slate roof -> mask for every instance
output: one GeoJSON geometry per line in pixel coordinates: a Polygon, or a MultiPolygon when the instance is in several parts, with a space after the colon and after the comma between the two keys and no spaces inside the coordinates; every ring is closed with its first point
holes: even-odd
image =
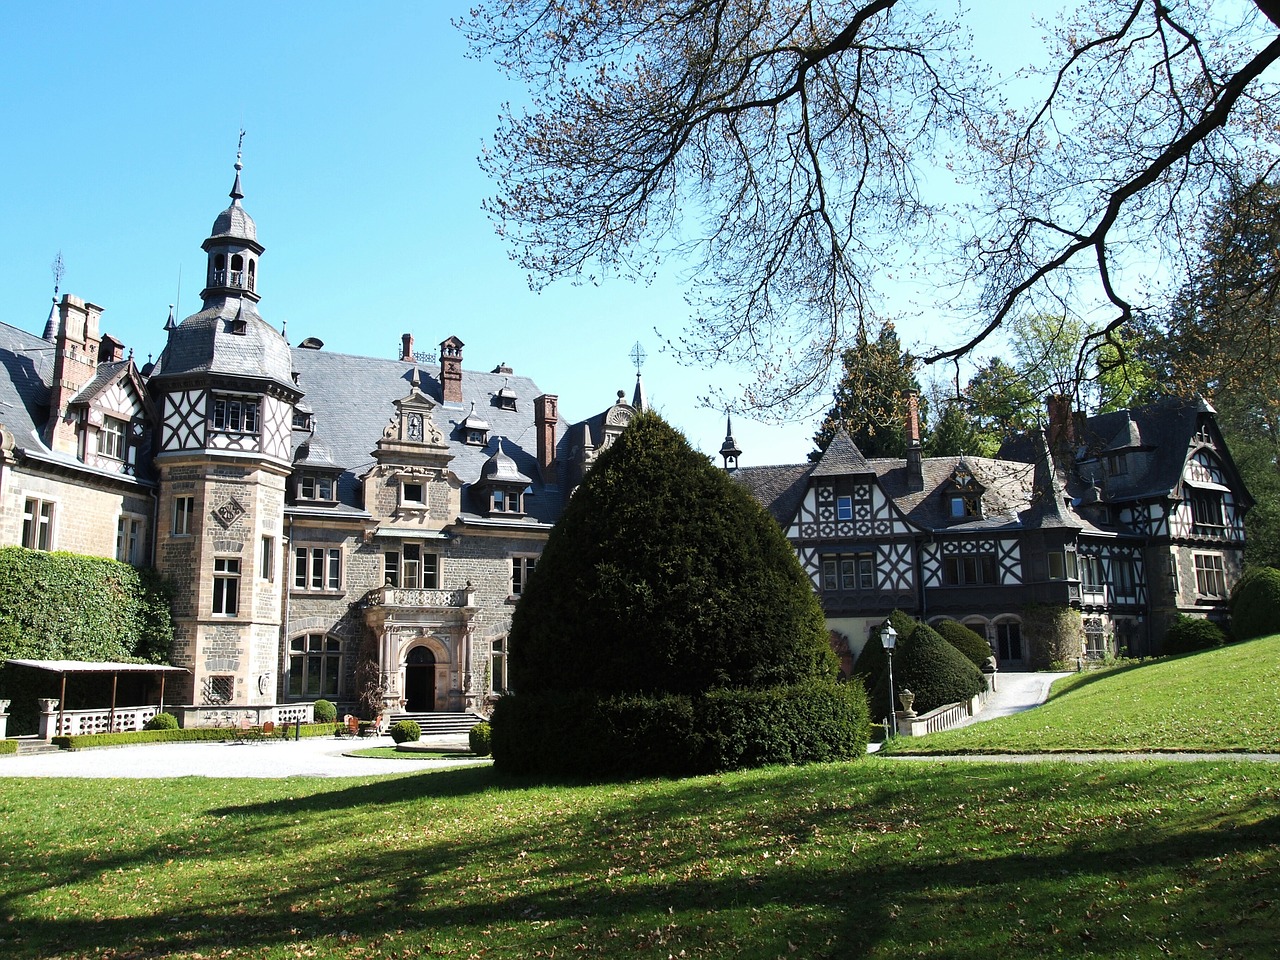
{"type": "Polygon", "coordinates": [[[785,530],[794,517],[807,489],[815,465],[814,463],[788,465],[743,467],[733,472],[732,478],[746,487],[785,530]]]}
{"type": "Polygon", "coordinates": [[[0,362],[4,368],[4,374],[0,379],[0,420],[14,436],[19,447],[33,443],[32,431],[39,435],[47,422],[54,351],[54,344],[47,340],[0,322],[0,362]]]}
{"type": "MultiPolygon", "coordinates": [[[[521,474],[531,479],[532,494],[525,503],[526,515],[534,521],[553,523],[561,511],[566,487],[562,481],[550,487],[542,481],[537,461],[533,400],[544,393],[531,379],[516,374],[463,371],[463,403],[443,405],[438,366],[308,349],[293,348],[291,361],[306,402],[314,411],[316,434],[329,446],[334,463],[343,469],[338,485],[339,501],[354,508],[358,502],[357,479],[375,463],[372,452],[395,411],[394,403],[409,395],[416,370],[421,392],[433,401],[432,421],[444,436],[453,457],[448,467],[466,486],[476,483],[499,444],[521,474]],[[489,443],[482,447],[462,443],[457,429],[473,403],[490,425],[489,443]],[[516,398],[516,410],[501,409],[493,400],[504,385],[516,398]]],[[[568,430],[561,418],[557,443],[562,472],[565,461],[568,430]]],[[[307,439],[307,433],[295,431],[295,447],[307,439]]],[[[464,511],[469,498],[464,490],[464,511]]]]}
{"type": "Polygon", "coordinates": [[[252,301],[247,298],[223,296],[210,298],[203,309],[187,318],[172,331],[151,377],[160,379],[191,374],[214,374],[270,380],[291,387],[293,365],[289,346],[282,334],[260,317],[252,301]],[[236,320],[244,320],[244,333],[232,332],[236,320]]]}

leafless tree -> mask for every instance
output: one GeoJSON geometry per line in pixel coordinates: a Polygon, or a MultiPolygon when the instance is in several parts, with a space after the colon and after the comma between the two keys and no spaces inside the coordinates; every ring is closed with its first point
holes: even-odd
{"type": "MultiPolygon", "coordinates": [[[[1089,0],[1045,20],[1046,52],[1015,75],[1006,63],[999,74],[971,53],[981,22],[918,0],[495,0],[479,5],[463,25],[477,55],[490,57],[529,88],[529,103],[508,109],[482,161],[498,185],[488,209],[535,285],[565,277],[588,282],[614,272],[650,277],[673,262],[689,273],[693,316],[677,345],[692,361],[747,363],[757,374],[747,402],[777,411],[821,393],[850,334],[887,310],[886,292],[915,282],[934,294],[927,316],[939,319],[925,362],[969,355],[1012,317],[1029,313],[1087,316],[1095,338],[1106,338],[1159,295],[1149,278],[1177,267],[1208,206],[1234,179],[1263,177],[1276,165],[1280,120],[1274,64],[1280,56],[1280,1],[1089,0]]],[[[1001,7],[1001,16],[1032,17],[1019,5],[1001,7]]]]}

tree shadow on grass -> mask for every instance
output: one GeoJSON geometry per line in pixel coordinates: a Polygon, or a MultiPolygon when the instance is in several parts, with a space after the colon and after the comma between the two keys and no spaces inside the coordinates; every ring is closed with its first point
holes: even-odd
{"type": "MultiPolygon", "coordinates": [[[[223,889],[186,888],[149,914],[101,917],[32,910],[11,886],[0,906],[13,920],[6,952],[14,957],[83,952],[103,944],[151,955],[170,952],[269,951],[306,941],[336,957],[379,946],[414,949],[487,942],[529,957],[539,950],[622,952],[645,949],[754,957],[930,953],[962,960],[1083,949],[1098,956],[1134,952],[1133,931],[1160,931],[1174,942],[1210,944],[1210,954],[1268,949],[1280,932],[1274,906],[1280,894],[1280,814],[1272,797],[1233,792],[1230,802],[1197,803],[1170,822],[1149,815],[1153,796],[1179,782],[1172,774],[1153,781],[1136,765],[1080,774],[1047,764],[1036,770],[955,766],[948,770],[775,769],[739,778],[707,778],[535,795],[535,807],[514,807],[519,789],[503,790],[490,770],[438,772],[328,791],[346,799],[281,809],[280,804],[223,804],[205,812],[219,825],[208,860],[243,861],[242,874],[223,889]],[[1037,809],[1065,796],[1052,813],[1093,812],[1079,823],[1047,823],[1037,809]],[[380,804],[381,817],[334,826],[332,814],[380,804]],[[359,832],[339,863],[328,860],[337,833],[359,832]],[[488,814],[474,811],[475,793],[496,790],[488,814]],[[444,826],[468,815],[487,818],[470,830],[444,826]],[[488,816],[504,804],[514,805],[509,819],[488,816]],[[262,861],[262,851],[276,851],[277,865],[262,861]]],[[[166,851],[160,839],[96,863],[79,884],[120,883],[124,894],[141,871],[164,881],[166,851]]],[[[29,892],[84,865],[76,850],[50,854],[23,887],[29,892]]]]}

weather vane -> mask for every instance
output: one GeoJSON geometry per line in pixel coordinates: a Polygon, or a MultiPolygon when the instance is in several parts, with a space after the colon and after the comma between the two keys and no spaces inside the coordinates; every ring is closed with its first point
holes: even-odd
{"type": "Polygon", "coordinates": [[[638,340],[631,349],[629,354],[636,368],[638,378],[641,372],[641,368],[647,356],[647,354],[638,340]]]}

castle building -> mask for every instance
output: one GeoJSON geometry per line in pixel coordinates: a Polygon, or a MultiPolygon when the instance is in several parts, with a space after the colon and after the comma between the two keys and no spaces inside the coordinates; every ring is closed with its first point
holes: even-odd
{"type": "MultiPolygon", "coordinates": [[[[200,310],[178,323],[171,310],[159,359],[139,370],[118,341],[100,332],[101,307],[67,294],[56,300],[41,337],[0,323],[0,543],[110,557],[156,568],[174,585],[172,664],[187,670],[185,687],[169,689],[187,726],[308,718],[315,699],[326,698],[351,712],[480,715],[507,688],[506,647],[512,612],[573,487],[645,404],[643,384],[585,421],[566,421],[557,397],[502,363],[480,373],[465,366],[463,339],[446,335],[428,363],[405,332],[397,355],[380,358],[333,353],[312,337],[295,346],[258,311],[265,248],[244,205],[239,156],[229,200],[202,245],[208,259],[200,310]]],[[[720,450],[726,469],[752,490],[785,530],[810,578],[846,667],[895,608],[929,621],[953,617],[985,635],[1003,669],[1046,666],[1051,658],[1158,653],[1165,629],[1178,612],[1221,619],[1242,565],[1245,514],[1252,504],[1207,403],[1170,400],[1145,408],[1081,419],[1057,397],[1050,402],[1047,432],[1008,444],[998,457],[924,457],[915,408],[908,417],[905,458],[867,460],[844,432],[812,463],[743,469],[730,422],[720,450]],[[1079,611],[1081,634],[1065,647],[1048,651],[1029,622],[1045,607],[1079,611]]]]}
{"type": "MultiPolygon", "coordinates": [[[[811,579],[846,667],[896,608],[927,622],[954,618],[987,638],[1001,669],[1047,668],[1051,661],[1159,654],[1166,629],[1177,614],[1226,620],[1229,591],[1242,572],[1248,494],[1207,403],[1170,398],[1146,407],[1089,417],[1074,416],[1065,397],[1049,399],[1048,430],[1007,443],[997,457],[924,457],[913,403],[905,423],[908,447],[904,458],[867,460],[842,430],[815,463],[738,469],[735,474],[781,523],[811,579]],[[1049,608],[1078,610],[1082,631],[1069,645],[1051,648],[1032,624],[1037,611],[1049,608]]],[[[722,454],[728,467],[740,454],[729,433],[722,454]]]]}

